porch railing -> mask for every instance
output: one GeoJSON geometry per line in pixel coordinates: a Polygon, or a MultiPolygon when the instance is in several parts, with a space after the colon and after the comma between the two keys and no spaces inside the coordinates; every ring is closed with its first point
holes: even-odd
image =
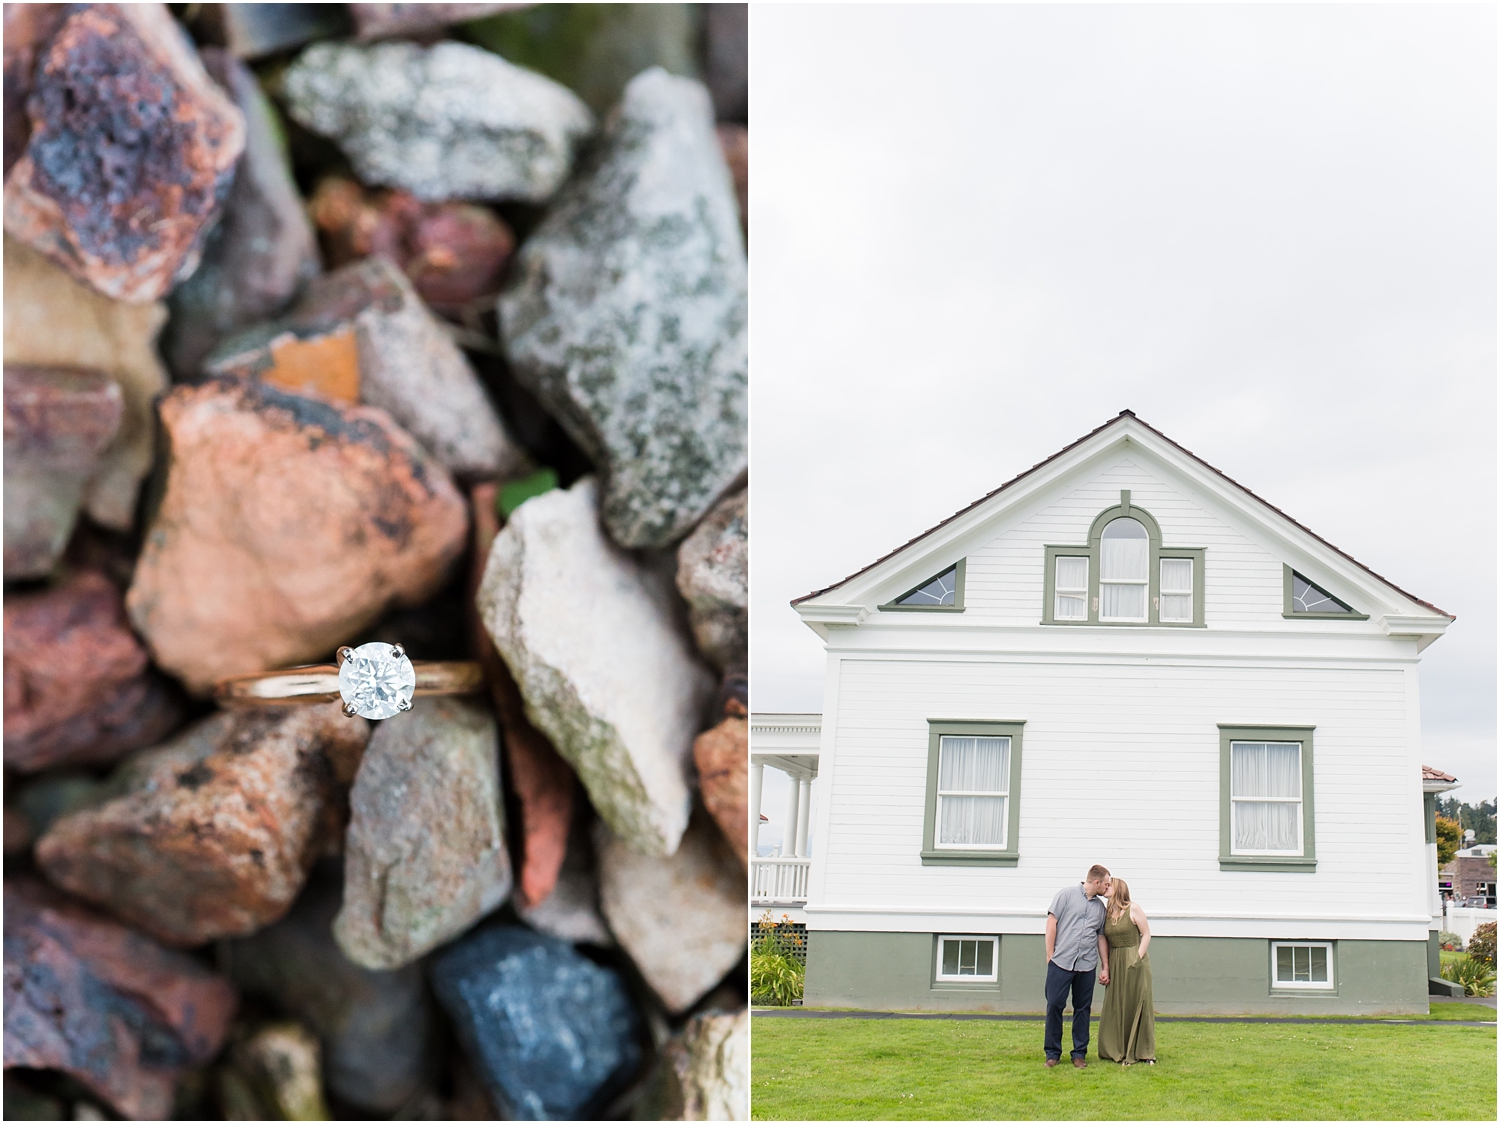
{"type": "Polygon", "coordinates": [[[805,903],[808,895],[808,883],[811,860],[807,858],[778,858],[756,858],[752,860],[752,901],[759,903],[805,903]]]}

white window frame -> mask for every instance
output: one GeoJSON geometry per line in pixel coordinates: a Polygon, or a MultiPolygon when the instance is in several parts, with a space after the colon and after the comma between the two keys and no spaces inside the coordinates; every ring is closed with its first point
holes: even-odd
{"type": "Polygon", "coordinates": [[[1101,530],[1099,553],[1100,558],[1099,577],[1100,590],[1098,608],[1100,623],[1149,623],[1151,606],[1150,587],[1150,531],[1141,521],[1127,515],[1122,515],[1109,522],[1113,523],[1121,519],[1130,519],[1147,532],[1147,561],[1144,579],[1106,579],[1103,575],[1104,544],[1102,534],[1108,530],[1109,523],[1101,530]],[[1136,586],[1142,589],[1142,615],[1138,617],[1113,617],[1105,616],[1103,610],[1104,599],[1103,590],[1104,585],[1123,585],[1136,586]]]}
{"type": "Polygon", "coordinates": [[[1066,555],[1060,554],[1054,557],[1054,592],[1053,619],[1059,621],[1070,621],[1087,622],[1089,613],[1090,583],[1090,560],[1087,554],[1066,555]],[[1065,590],[1060,583],[1060,563],[1064,560],[1081,560],[1084,565],[1084,581],[1081,588],[1070,587],[1065,590]],[[1061,611],[1061,599],[1065,596],[1076,598],[1082,605],[1080,616],[1065,616],[1061,611]]]}
{"type": "Polygon", "coordinates": [[[1194,624],[1196,567],[1193,558],[1163,557],[1158,559],[1158,622],[1172,624],[1194,624]],[[1168,592],[1165,587],[1164,577],[1166,566],[1169,563],[1186,563],[1188,567],[1189,581],[1186,592],[1176,591],[1168,592]],[[1186,596],[1188,601],[1187,616],[1182,618],[1169,618],[1164,615],[1161,606],[1165,598],[1171,596],[1186,596]]]}
{"type": "MultiPolygon", "coordinates": [[[[950,790],[937,787],[935,801],[933,846],[935,850],[952,850],[996,851],[1005,849],[1009,836],[1011,810],[1009,796],[1010,768],[1006,768],[1003,778],[1006,786],[1005,791],[971,790],[950,790]],[[975,843],[963,844],[942,842],[942,824],[943,800],[944,796],[959,797],[1004,797],[1004,802],[999,841],[990,843],[975,843]]],[[[938,775],[941,778],[943,741],[951,737],[956,739],[974,737],[998,738],[1006,741],[1007,765],[1014,750],[1013,738],[1009,735],[987,734],[973,735],[951,734],[939,734],[939,748],[938,775]]]]}
{"type": "Polygon", "coordinates": [[[1261,856],[1300,856],[1304,854],[1304,818],[1302,805],[1305,794],[1303,790],[1303,743],[1271,740],[1231,739],[1230,745],[1230,851],[1232,855],[1261,856]],[[1297,772],[1300,795],[1296,798],[1284,797],[1235,797],[1233,789],[1233,756],[1235,745],[1268,745],[1295,745],[1298,751],[1297,772]],[[1290,803],[1298,805],[1298,812],[1295,818],[1297,837],[1296,847],[1289,850],[1248,850],[1239,848],[1234,842],[1238,836],[1237,825],[1238,803],[1290,803]]]}
{"type": "MultiPolygon", "coordinates": [[[[1301,990],[1330,991],[1336,990],[1336,968],[1333,943],[1317,941],[1272,941],[1270,947],[1270,973],[1271,987],[1276,990],[1290,989],[1301,990]],[[1326,950],[1327,956],[1328,978],[1326,982],[1302,981],[1280,981],[1277,976],[1277,951],[1283,947],[1295,949],[1320,947],[1326,950]]],[[[1293,953],[1295,966],[1295,950],[1293,953]]]]}
{"type": "MultiPolygon", "coordinates": [[[[969,934],[939,934],[936,944],[935,981],[945,983],[998,983],[998,936],[988,936],[969,934]],[[964,974],[948,975],[943,972],[943,958],[944,944],[949,941],[989,942],[991,946],[991,973],[987,975],[964,974]]],[[[962,953],[960,949],[960,966],[962,962],[962,953]]],[[[976,968],[978,959],[976,946],[976,968]]]]}

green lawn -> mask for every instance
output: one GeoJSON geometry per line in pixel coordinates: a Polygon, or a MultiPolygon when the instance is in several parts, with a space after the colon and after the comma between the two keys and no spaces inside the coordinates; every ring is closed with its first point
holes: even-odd
{"type": "Polygon", "coordinates": [[[752,1115],[754,1119],[1434,1119],[1495,1119],[1496,1033],[1488,1028],[1425,1026],[1158,1023],[1158,1065],[1122,1067],[1091,1057],[1088,1069],[1078,1072],[1066,1058],[1054,1070],[1043,1067],[1041,1022],[755,1018],[752,1033],[752,1115]],[[1455,1110],[1454,1090],[1461,1090],[1461,1110],[1455,1110]]]}

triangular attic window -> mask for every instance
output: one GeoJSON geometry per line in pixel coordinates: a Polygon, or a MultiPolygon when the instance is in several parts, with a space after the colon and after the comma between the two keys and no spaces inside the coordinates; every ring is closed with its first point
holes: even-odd
{"type": "Polygon", "coordinates": [[[1305,578],[1300,574],[1293,571],[1292,578],[1293,613],[1326,614],[1353,614],[1352,608],[1305,578]]]}
{"type": "Polygon", "coordinates": [[[957,583],[957,566],[955,565],[918,588],[898,599],[895,604],[905,606],[955,606],[957,583]]]}

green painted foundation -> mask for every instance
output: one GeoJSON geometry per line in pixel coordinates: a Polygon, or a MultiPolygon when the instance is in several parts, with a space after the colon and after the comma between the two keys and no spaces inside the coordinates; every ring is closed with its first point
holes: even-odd
{"type": "MultiPolygon", "coordinates": [[[[1159,1014],[1375,1015],[1428,1012],[1428,943],[1417,941],[1334,941],[1334,986],[1330,991],[1280,990],[1271,987],[1270,940],[1254,938],[1154,937],[1150,944],[1155,1006],[1159,1014]]],[[[1044,1011],[1045,954],[1042,936],[1029,934],[1000,934],[998,982],[968,984],[936,983],[934,934],[810,931],[804,1002],[807,1006],[883,1010],[1044,1011]]],[[[1102,1001],[1102,989],[1096,992],[1096,1005],[1102,1001]]]]}

